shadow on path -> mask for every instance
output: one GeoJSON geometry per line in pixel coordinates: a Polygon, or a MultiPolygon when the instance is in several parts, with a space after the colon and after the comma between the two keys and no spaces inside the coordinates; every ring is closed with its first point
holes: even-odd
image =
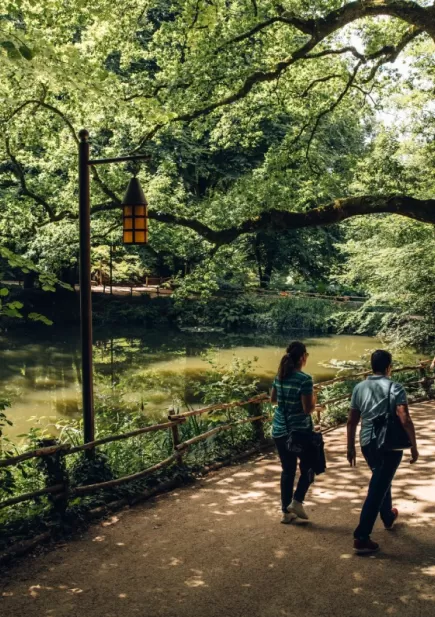
{"type": "Polygon", "coordinates": [[[400,523],[393,532],[386,532],[378,522],[373,537],[381,543],[382,552],[372,557],[355,557],[352,552],[352,535],[366,490],[369,475],[361,455],[356,469],[350,469],[345,458],[345,434],[342,428],[327,435],[328,472],[319,478],[309,493],[307,505],[312,520],[285,526],[279,524],[279,462],[274,454],[268,454],[248,463],[219,472],[192,487],[179,490],[138,507],[120,513],[92,528],[81,538],[44,555],[17,563],[0,582],[0,614],[4,617],[82,617],[128,617],[139,615],[150,617],[336,617],[402,615],[406,617],[430,617],[435,611],[435,404],[425,403],[413,407],[420,443],[421,461],[417,466],[410,467],[406,454],[396,479],[392,496],[401,513],[400,523]]]}

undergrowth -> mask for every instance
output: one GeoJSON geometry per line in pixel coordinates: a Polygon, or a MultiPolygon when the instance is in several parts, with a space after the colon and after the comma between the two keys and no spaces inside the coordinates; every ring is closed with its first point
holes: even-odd
{"type": "MultiPolygon", "coordinates": [[[[167,480],[178,478],[187,482],[205,466],[244,451],[257,442],[257,433],[250,422],[213,435],[206,441],[192,445],[179,463],[162,469],[148,477],[84,497],[70,499],[66,505],[49,496],[44,496],[0,509],[0,549],[10,543],[47,529],[61,518],[63,527],[85,521],[87,510],[121,498],[133,499],[137,494],[152,488],[167,480]]],[[[91,459],[83,452],[65,456],[54,455],[40,459],[31,459],[0,470],[0,501],[59,483],[67,484],[70,488],[102,482],[139,472],[158,463],[173,453],[172,435],[168,429],[108,443],[97,448],[95,457],[91,459]]],[[[229,366],[220,366],[210,359],[210,369],[202,380],[192,384],[202,405],[249,398],[257,392],[257,382],[251,375],[252,363],[236,359],[229,366]]],[[[129,432],[154,424],[139,409],[118,391],[111,395],[107,394],[96,396],[96,439],[129,432]]],[[[246,418],[247,410],[243,408],[232,408],[223,411],[192,417],[179,426],[181,443],[224,424],[246,418]]],[[[0,433],[1,458],[52,444],[52,437],[44,427],[36,427],[26,437],[26,445],[20,448],[9,441],[0,433]]],[[[82,424],[80,420],[67,419],[56,423],[57,440],[75,446],[81,444],[82,424]]],[[[0,417],[0,428],[8,421],[3,411],[0,417]]]]}
{"type": "MultiPolygon", "coordinates": [[[[15,541],[51,528],[56,523],[60,523],[63,530],[86,521],[88,510],[122,498],[132,500],[139,494],[169,480],[189,481],[210,463],[223,460],[245,451],[259,442],[259,426],[252,423],[243,423],[214,434],[208,439],[192,445],[183,455],[182,460],[147,477],[83,497],[75,497],[66,502],[51,496],[44,496],[0,509],[0,549],[15,541]]],[[[17,465],[0,469],[0,501],[56,484],[62,484],[74,487],[103,482],[142,471],[173,455],[172,432],[165,430],[136,436],[99,446],[93,459],[82,452],[62,457],[57,454],[42,459],[30,459],[17,465]]],[[[258,392],[258,382],[253,376],[253,363],[235,358],[231,364],[221,367],[211,358],[209,362],[210,368],[202,379],[190,384],[201,405],[239,400],[247,400],[258,392]]],[[[154,422],[117,390],[112,394],[99,395],[96,399],[96,439],[129,432],[148,426],[154,422]]],[[[274,414],[271,405],[267,403],[226,409],[191,417],[179,426],[179,440],[183,442],[223,425],[245,419],[247,415],[274,414]]],[[[346,420],[351,392],[358,380],[349,376],[348,380],[322,388],[318,403],[337,398],[348,397],[344,400],[328,405],[322,415],[323,427],[335,426],[346,420]]],[[[3,429],[9,422],[6,417],[7,401],[0,401],[0,458],[52,444],[53,437],[42,427],[34,427],[26,437],[26,444],[22,447],[16,446],[4,436],[3,429]]],[[[56,424],[57,440],[76,446],[82,442],[82,421],[68,419],[56,424]]],[[[417,382],[420,376],[417,370],[393,376],[396,381],[406,382],[411,401],[423,394],[420,384],[409,387],[410,380],[417,382]]],[[[265,438],[271,436],[271,421],[262,424],[265,438]]]]}

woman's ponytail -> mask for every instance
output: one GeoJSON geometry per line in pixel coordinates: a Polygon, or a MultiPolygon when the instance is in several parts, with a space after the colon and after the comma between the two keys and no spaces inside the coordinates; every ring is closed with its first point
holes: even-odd
{"type": "Polygon", "coordinates": [[[289,377],[296,369],[300,363],[303,356],[306,352],[306,346],[302,342],[298,341],[292,341],[287,348],[286,353],[282,358],[278,370],[278,378],[282,381],[289,377]]]}

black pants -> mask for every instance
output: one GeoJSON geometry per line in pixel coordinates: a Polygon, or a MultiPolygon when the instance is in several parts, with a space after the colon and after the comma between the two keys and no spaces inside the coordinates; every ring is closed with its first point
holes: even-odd
{"type": "Polygon", "coordinates": [[[313,481],[314,477],[311,467],[310,455],[303,452],[299,455],[292,453],[287,450],[286,443],[288,438],[287,436],[274,439],[280,459],[282,468],[281,481],[281,497],[282,511],[285,513],[293,498],[301,504],[304,500],[307,492],[310,485],[313,481]],[[298,458],[299,460],[300,476],[296,490],[293,494],[298,458]]]}
{"type": "Polygon", "coordinates": [[[391,487],[392,481],[399,466],[403,455],[403,451],[390,451],[378,453],[374,447],[369,445],[362,447],[362,452],[369,466],[373,473],[369,484],[368,493],[361,512],[360,522],[354,533],[354,538],[367,541],[372,531],[379,513],[385,526],[390,526],[394,520],[392,512],[392,502],[391,487]]]}

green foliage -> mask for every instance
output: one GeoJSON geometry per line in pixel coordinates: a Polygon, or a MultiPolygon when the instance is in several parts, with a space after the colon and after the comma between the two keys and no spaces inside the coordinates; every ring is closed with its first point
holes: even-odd
{"type": "Polygon", "coordinates": [[[119,323],[138,324],[154,328],[164,327],[171,324],[175,326],[175,311],[173,305],[172,299],[168,297],[153,298],[147,295],[140,297],[124,298],[105,296],[96,297],[93,306],[93,310],[95,318],[101,324],[115,324],[119,323]]]}
{"type": "Polygon", "coordinates": [[[333,331],[333,314],[338,311],[338,307],[331,301],[313,298],[305,298],[278,296],[260,296],[256,294],[246,294],[227,297],[215,297],[212,301],[200,303],[186,302],[177,304],[177,319],[181,326],[205,326],[225,329],[229,331],[254,330],[265,332],[278,332],[305,331],[323,333],[333,331]]]}
{"type": "Polygon", "coordinates": [[[335,426],[344,422],[347,420],[349,409],[349,402],[352,391],[358,380],[354,381],[350,380],[348,381],[338,382],[322,389],[318,398],[319,405],[328,400],[332,400],[343,397],[348,396],[350,397],[342,401],[337,401],[336,403],[328,404],[325,411],[321,414],[321,421],[323,425],[328,427],[335,426]]]}
{"type": "MultiPolygon", "coordinates": [[[[347,104],[328,115],[327,106],[348,77],[348,64],[339,54],[292,68],[291,75],[283,74],[278,84],[260,84],[248,97],[197,120],[182,124],[172,120],[236,89],[250,73],[274,67],[284,49],[291,50],[300,43],[300,35],[291,28],[272,28],[245,54],[246,42],[227,50],[226,41],[255,22],[251,4],[243,2],[234,7],[218,2],[212,11],[208,3],[152,1],[145,6],[138,0],[114,7],[106,0],[85,9],[81,1],[75,0],[60,9],[50,5],[41,12],[31,4],[9,4],[4,22],[3,55],[12,61],[1,68],[5,92],[0,111],[7,138],[0,150],[0,190],[2,215],[0,232],[8,241],[8,249],[32,259],[39,266],[69,280],[77,277],[78,237],[76,194],[76,135],[85,119],[90,129],[93,156],[112,156],[133,150],[149,130],[154,134],[141,148],[152,156],[138,171],[153,212],[196,220],[219,229],[275,208],[304,212],[315,204],[344,195],[357,159],[365,150],[368,110],[361,107],[361,93],[350,90],[347,104]],[[309,134],[297,139],[314,120],[320,108],[326,112],[310,145],[310,156],[304,156],[309,134]],[[329,72],[336,74],[336,81],[316,82],[329,72]],[[316,83],[308,97],[303,94],[310,79],[316,83]]],[[[183,293],[211,294],[224,282],[244,284],[248,278],[267,284],[273,274],[324,277],[337,256],[333,246],[339,231],[300,231],[278,236],[275,231],[241,239],[234,249],[210,253],[211,246],[189,228],[163,224],[153,220],[150,225],[151,248],[128,251],[115,265],[115,280],[139,280],[146,271],[183,278],[191,276],[183,293]]],[[[112,194],[121,197],[132,168],[112,164],[103,170],[92,186],[93,270],[96,278],[108,278],[108,244],[119,243],[121,216],[112,194]]],[[[260,6],[258,20],[275,14],[278,7],[268,2],[260,6]]]]}
{"type": "MultiPolygon", "coordinates": [[[[61,457],[54,455],[41,463],[35,463],[33,459],[15,467],[2,469],[0,496],[5,498],[41,488],[47,483],[52,484],[67,482],[72,486],[83,485],[101,482],[140,471],[157,463],[172,454],[172,439],[169,431],[160,431],[106,444],[98,448],[96,456],[90,459],[83,454],[61,457]]],[[[162,481],[179,475],[187,479],[192,472],[213,461],[244,450],[248,444],[256,442],[251,425],[243,425],[234,428],[190,449],[184,461],[184,467],[167,468],[140,482],[134,482],[104,494],[72,500],[67,510],[62,511],[62,504],[45,497],[0,511],[0,525],[4,533],[2,537],[6,542],[8,535],[20,536],[45,526],[56,516],[61,516],[65,522],[81,516],[89,507],[124,496],[133,495],[162,481]]],[[[203,405],[212,400],[223,402],[247,398],[256,392],[257,383],[250,373],[253,364],[235,358],[231,366],[220,366],[210,358],[211,369],[204,380],[192,386],[200,397],[199,404],[203,405]]],[[[129,388],[119,389],[96,396],[96,439],[127,432],[148,426],[150,421],[137,406],[129,401],[129,388]]],[[[231,409],[211,415],[192,418],[180,427],[180,438],[184,440],[220,425],[246,417],[246,409],[231,409]]],[[[81,420],[68,419],[56,424],[59,440],[76,445],[81,442],[82,428],[81,420]]],[[[28,435],[28,441],[23,450],[52,444],[49,431],[38,427],[28,435]]],[[[3,437],[0,441],[2,456],[18,453],[18,448],[13,446],[3,437]]],[[[3,413],[0,417],[0,428],[6,420],[3,413]]]]}
{"type": "Polygon", "coordinates": [[[5,302],[1,298],[5,298],[10,294],[7,288],[0,289],[0,316],[8,317],[13,318],[22,318],[23,316],[21,310],[24,306],[22,302],[16,301],[5,302]]]}
{"type": "MultiPolygon", "coordinates": [[[[150,274],[150,268],[145,265],[144,260],[144,256],[130,248],[116,246],[113,251],[112,262],[112,279],[113,285],[125,283],[137,284],[142,283],[146,274],[150,274]]],[[[102,245],[94,248],[92,252],[91,261],[91,269],[94,279],[100,283],[108,285],[110,282],[110,247],[106,245],[102,245]]]]}
{"type": "Polygon", "coordinates": [[[337,312],[331,316],[331,324],[333,331],[341,333],[348,333],[371,336],[380,335],[384,332],[395,322],[397,315],[394,307],[376,306],[368,302],[356,310],[348,312],[337,312]]]}
{"type": "Polygon", "coordinates": [[[376,330],[389,338],[393,343],[403,346],[428,347],[435,338],[434,320],[435,310],[435,297],[433,291],[434,262],[435,248],[433,228],[427,225],[407,222],[397,217],[376,217],[350,224],[349,241],[342,247],[346,255],[346,264],[340,280],[352,285],[363,286],[371,297],[364,308],[352,316],[358,325],[357,332],[372,332],[376,330]]]}
{"type": "Polygon", "coordinates": [[[68,471],[70,481],[74,486],[79,485],[87,485],[104,482],[113,479],[113,474],[110,468],[109,457],[104,453],[97,451],[91,459],[86,452],[79,455],[69,467],[68,471]]]}
{"type": "Polygon", "coordinates": [[[233,400],[246,400],[257,393],[258,381],[252,377],[253,368],[257,358],[254,357],[252,361],[245,361],[235,356],[230,364],[224,365],[220,365],[213,357],[213,351],[211,351],[208,361],[212,369],[207,372],[204,380],[199,385],[197,393],[201,394],[201,400],[206,404],[211,404],[224,403],[233,400]]]}
{"type": "MultiPolygon", "coordinates": [[[[10,406],[10,402],[4,399],[0,399],[0,458],[12,455],[14,447],[10,441],[4,436],[4,428],[7,426],[12,426],[12,422],[9,420],[4,412],[10,406]]],[[[8,468],[4,468],[0,470],[0,496],[11,496],[16,488],[16,481],[13,472],[8,468]]]]}
{"type": "MultiPolygon", "coordinates": [[[[70,285],[62,281],[58,280],[56,276],[50,272],[41,271],[31,260],[17,255],[3,246],[0,246],[0,258],[7,263],[9,267],[19,270],[23,274],[33,273],[38,280],[40,288],[44,291],[56,292],[56,286],[68,290],[72,290],[70,285]]],[[[18,318],[20,319],[24,317],[23,312],[24,304],[18,300],[4,301],[10,294],[10,290],[3,286],[0,290],[0,318],[18,318]]],[[[29,312],[26,316],[30,321],[43,323],[46,325],[52,325],[53,321],[41,314],[36,312],[29,312]]]]}
{"type": "Polygon", "coordinates": [[[287,298],[283,297],[272,303],[270,311],[261,315],[256,318],[256,328],[272,331],[287,332],[293,330],[305,330],[323,333],[331,331],[331,317],[337,308],[332,302],[318,299],[292,298],[287,298]]]}
{"type": "MultiPolygon", "coordinates": [[[[332,272],[348,261],[355,272],[351,254],[339,248],[358,237],[358,230],[338,225],[322,229],[266,229],[244,234],[228,246],[213,247],[191,228],[192,221],[219,230],[242,224],[273,209],[302,213],[339,197],[364,194],[383,195],[407,193],[421,198],[433,194],[434,150],[430,142],[433,125],[430,94],[433,75],[430,44],[423,37],[408,47],[405,71],[396,64],[380,62],[376,80],[372,74],[379,52],[399,43],[407,28],[400,20],[363,20],[348,31],[332,34],[327,46],[308,62],[301,60],[276,73],[276,79],[262,81],[242,93],[241,84],[249,85],[250,76],[266,75],[294,53],[306,39],[297,28],[283,22],[272,23],[247,37],[237,37],[287,10],[293,15],[316,18],[339,6],[334,1],[309,8],[299,0],[292,2],[177,2],[161,0],[123,2],[115,6],[106,0],[85,8],[81,0],[73,0],[63,7],[52,4],[41,11],[32,3],[9,2],[1,19],[0,48],[3,95],[0,110],[4,139],[0,147],[0,229],[10,266],[34,272],[29,260],[41,270],[40,286],[52,290],[57,282],[45,274],[52,271],[58,278],[76,283],[78,259],[77,188],[76,164],[77,134],[85,120],[91,131],[92,156],[100,157],[140,151],[151,156],[143,165],[112,165],[100,168],[92,184],[92,269],[95,280],[106,283],[109,273],[109,246],[120,242],[121,214],[117,203],[132,172],[138,172],[154,215],[176,217],[177,226],[150,220],[150,247],[121,249],[114,259],[114,282],[140,282],[146,273],[173,277],[179,301],[199,295],[207,302],[223,289],[249,289],[252,285],[272,286],[329,284],[332,272]],[[356,36],[362,51],[374,56],[358,67],[351,53],[326,53],[329,48],[336,50],[356,36]],[[387,114],[397,116],[393,127],[385,120],[387,114]],[[406,106],[410,121],[398,112],[406,106]],[[353,69],[360,68],[354,82],[350,81],[353,69]]],[[[225,307],[217,318],[224,328],[243,328],[250,309],[225,307]]],[[[294,327],[295,319],[276,315],[283,327],[294,327]]],[[[22,310],[16,305],[3,308],[17,318],[22,310]]],[[[373,284],[361,279],[360,290],[373,291],[373,284]]]]}
{"type": "Polygon", "coordinates": [[[105,324],[127,323],[144,325],[154,328],[169,326],[177,328],[224,330],[230,332],[259,331],[271,333],[275,332],[304,331],[321,333],[334,332],[342,329],[345,321],[347,331],[353,332],[357,330],[357,322],[352,326],[352,317],[357,309],[351,304],[340,305],[325,299],[278,295],[265,295],[227,291],[223,294],[188,297],[178,296],[174,299],[170,297],[151,298],[147,296],[128,298],[96,296],[94,302],[94,315],[98,323],[105,324]]]}

